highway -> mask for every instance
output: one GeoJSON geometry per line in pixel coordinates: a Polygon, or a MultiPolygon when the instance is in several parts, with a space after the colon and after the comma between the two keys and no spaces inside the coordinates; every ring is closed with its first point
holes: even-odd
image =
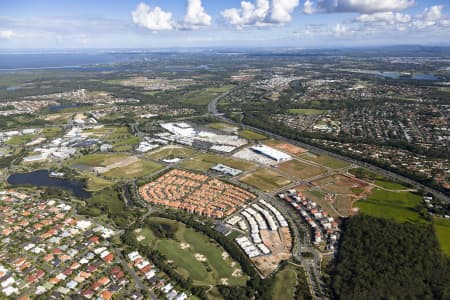
{"type": "Polygon", "coordinates": [[[290,143],[306,149],[314,153],[322,155],[322,154],[330,156],[373,171],[381,174],[388,178],[389,178],[412,185],[416,189],[421,189],[429,193],[433,194],[434,197],[450,202],[450,197],[435,189],[424,185],[418,182],[404,176],[358,160],[322,149],[318,147],[294,140],[289,139],[271,132],[251,126],[236,122],[226,117],[218,111],[217,106],[218,101],[238,89],[245,87],[246,86],[239,86],[229,91],[214,98],[208,105],[208,112],[217,118],[225,122],[266,135],[268,137],[290,143]]]}

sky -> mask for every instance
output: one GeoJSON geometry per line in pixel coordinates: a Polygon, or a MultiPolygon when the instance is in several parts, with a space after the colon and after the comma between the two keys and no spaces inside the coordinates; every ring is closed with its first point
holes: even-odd
{"type": "Polygon", "coordinates": [[[115,48],[228,47],[273,47],[316,48],[377,46],[407,44],[434,45],[450,45],[450,0],[250,0],[246,1],[232,0],[137,0],[0,0],[0,49],[68,49],[115,48]]]}

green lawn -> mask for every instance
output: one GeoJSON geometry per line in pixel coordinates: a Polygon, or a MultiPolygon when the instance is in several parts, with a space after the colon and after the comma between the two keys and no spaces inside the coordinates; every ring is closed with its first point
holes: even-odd
{"type": "Polygon", "coordinates": [[[83,173],[83,174],[87,179],[86,183],[87,185],[87,190],[92,192],[99,191],[107,187],[114,186],[115,182],[101,178],[91,173],[83,173]]]}
{"type": "Polygon", "coordinates": [[[182,96],[181,101],[182,102],[187,104],[200,105],[206,105],[213,99],[219,95],[226,92],[230,90],[235,86],[233,85],[225,85],[220,87],[214,88],[207,88],[190,92],[182,96]]]}
{"type": "Polygon", "coordinates": [[[44,128],[42,132],[45,136],[48,139],[52,139],[56,137],[62,133],[63,129],[60,127],[51,127],[47,128],[44,128]]]}
{"type": "Polygon", "coordinates": [[[322,114],[326,112],[325,110],[313,109],[289,109],[289,113],[295,114],[308,115],[318,115],[322,114]]]}
{"type": "Polygon", "coordinates": [[[30,142],[35,139],[38,135],[39,134],[24,134],[26,135],[21,134],[21,135],[14,136],[6,142],[6,144],[12,146],[16,146],[23,145],[30,142]]]}
{"type": "Polygon", "coordinates": [[[443,252],[448,256],[450,256],[450,219],[444,219],[438,218],[440,219],[435,219],[434,224],[435,231],[443,252]]]}
{"type": "Polygon", "coordinates": [[[420,222],[424,221],[414,209],[421,203],[421,197],[410,192],[391,192],[375,188],[366,200],[361,200],[356,203],[356,207],[359,207],[361,213],[377,217],[390,218],[400,222],[420,222]]]}
{"type": "Polygon", "coordinates": [[[239,178],[239,181],[243,182],[259,189],[266,192],[270,192],[282,188],[292,182],[287,178],[278,173],[275,172],[269,169],[261,169],[245,175],[239,178]]]}
{"type": "Polygon", "coordinates": [[[376,185],[383,188],[390,190],[404,190],[408,189],[408,188],[400,184],[393,182],[386,181],[382,180],[377,180],[373,183],[376,185]]]}
{"type": "Polygon", "coordinates": [[[234,126],[226,123],[218,122],[214,122],[216,123],[211,123],[207,125],[210,128],[222,131],[232,131],[236,129],[237,127],[234,126]]]}
{"type": "Polygon", "coordinates": [[[152,159],[159,160],[176,158],[180,158],[182,159],[187,158],[193,156],[196,152],[196,150],[190,148],[178,147],[167,147],[165,148],[159,149],[149,153],[145,155],[152,159]]]}
{"type": "Polygon", "coordinates": [[[239,130],[239,134],[238,132],[239,137],[244,138],[250,140],[263,140],[268,138],[264,135],[248,130],[239,130]]]}
{"type": "Polygon", "coordinates": [[[212,167],[217,164],[223,164],[236,169],[245,170],[251,169],[254,165],[254,164],[246,161],[235,158],[213,154],[207,153],[209,154],[201,154],[196,156],[191,159],[181,162],[180,166],[189,169],[200,171],[207,171],[212,167]]]}
{"type": "Polygon", "coordinates": [[[327,155],[315,155],[310,153],[306,153],[306,154],[300,156],[300,158],[311,161],[315,162],[323,166],[328,167],[334,169],[339,169],[345,167],[349,165],[350,164],[346,162],[338,159],[336,159],[327,155]]]}
{"type": "Polygon", "coordinates": [[[183,224],[170,220],[159,218],[151,218],[152,223],[171,224],[176,223],[175,239],[158,239],[150,228],[144,228],[139,232],[134,233],[135,237],[141,236],[146,237],[139,243],[152,247],[166,255],[167,259],[173,261],[179,273],[186,277],[192,278],[195,284],[202,285],[219,284],[221,278],[227,278],[230,285],[244,285],[246,281],[246,276],[233,277],[232,273],[239,265],[232,266],[233,261],[229,258],[223,259],[222,254],[226,251],[217,244],[217,243],[201,233],[187,227],[183,224]],[[196,259],[196,254],[203,255],[207,260],[203,262],[196,259]]]}
{"type": "Polygon", "coordinates": [[[288,266],[277,273],[275,277],[275,282],[272,291],[272,299],[294,299],[294,295],[297,282],[297,272],[293,266],[288,266]]]}
{"type": "Polygon", "coordinates": [[[111,188],[108,188],[98,192],[95,192],[91,198],[86,201],[91,205],[106,207],[112,214],[119,214],[123,212],[124,210],[124,204],[118,197],[118,193],[111,188]]]}

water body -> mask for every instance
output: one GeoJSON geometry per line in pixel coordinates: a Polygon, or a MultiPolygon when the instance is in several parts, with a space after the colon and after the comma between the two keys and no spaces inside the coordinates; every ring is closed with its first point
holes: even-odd
{"type": "Polygon", "coordinates": [[[48,107],[49,112],[55,113],[67,108],[76,108],[81,106],[81,105],[76,103],[73,103],[69,104],[53,105],[48,107]]]}
{"type": "Polygon", "coordinates": [[[47,170],[39,170],[34,172],[26,173],[17,173],[10,176],[7,180],[8,183],[14,185],[29,185],[39,187],[44,187],[61,188],[66,190],[70,190],[76,197],[83,199],[89,198],[93,195],[84,189],[83,183],[79,181],[72,180],[61,178],[49,177],[50,172],[47,170]]]}
{"type": "Polygon", "coordinates": [[[386,78],[395,79],[402,79],[400,78],[419,80],[428,80],[432,81],[439,80],[437,79],[439,78],[432,74],[418,73],[414,73],[410,75],[408,74],[403,74],[399,72],[376,72],[375,74],[386,78]]]}
{"type": "Polygon", "coordinates": [[[128,61],[132,56],[128,54],[114,53],[13,53],[15,54],[7,53],[0,53],[0,71],[25,70],[48,69],[71,68],[78,68],[89,65],[104,64],[115,63],[128,61]]]}

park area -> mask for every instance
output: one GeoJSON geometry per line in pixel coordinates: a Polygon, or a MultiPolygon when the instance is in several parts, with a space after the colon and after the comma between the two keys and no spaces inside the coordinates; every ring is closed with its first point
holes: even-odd
{"type": "Polygon", "coordinates": [[[168,261],[172,261],[178,273],[186,278],[192,278],[194,285],[214,285],[218,284],[227,285],[245,285],[248,276],[242,274],[239,264],[231,259],[226,251],[215,242],[203,234],[185,226],[184,224],[171,220],[151,217],[147,227],[136,229],[133,234],[137,241],[143,245],[159,251],[165,255],[168,261]]]}
{"type": "Polygon", "coordinates": [[[305,179],[314,177],[325,173],[326,169],[320,167],[307,164],[294,159],[293,160],[287,161],[279,164],[278,167],[279,170],[291,176],[301,179],[305,179]]]}
{"type": "Polygon", "coordinates": [[[276,172],[269,169],[262,168],[255,171],[240,177],[239,180],[240,181],[263,191],[267,192],[271,192],[279,189],[291,183],[289,179],[276,172]]]}

